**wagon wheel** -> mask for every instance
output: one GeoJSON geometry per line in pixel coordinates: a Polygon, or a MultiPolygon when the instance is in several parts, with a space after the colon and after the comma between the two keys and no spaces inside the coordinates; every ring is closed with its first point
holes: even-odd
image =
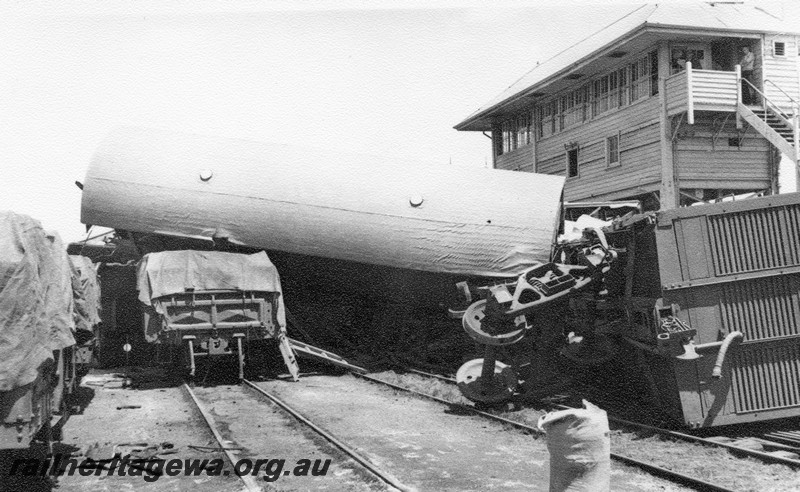
{"type": "Polygon", "coordinates": [[[527,327],[524,316],[520,316],[512,319],[504,317],[499,313],[487,312],[487,300],[480,300],[470,305],[466,310],[462,318],[462,326],[469,336],[475,341],[484,345],[501,346],[514,344],[524,337],[527,327]]]}
{"type": "Polygon", "coordinates": [[[479,403],[497,403],[505,401],[512,397],[518,385],[518,377],[512,367],[496,360],[479,358],[467,362],[460,367],[456,375],[456,379],[459,389],[464,396],[470,400],[479,403]],[[492,375],[487,378],[484,374],[484,369],[492,375]]]}

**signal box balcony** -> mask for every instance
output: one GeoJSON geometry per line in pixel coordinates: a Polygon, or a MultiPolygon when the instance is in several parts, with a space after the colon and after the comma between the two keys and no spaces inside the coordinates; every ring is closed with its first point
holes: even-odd
{"type": "Polygon", "coordinates": [[[670,116],[684,112],[688,113],[689,122],[692,123],[694,111],[736,112],[738,103],[741,98],[741,77],[738,65],[736,71],[723,71],[692,69],[691,62],[686,62],[686,70],[672,75],[665,80],[665,89],[667,112],[670,116]]]}
{"type": "Polygon", "coordinates": [[[687,62],[686,69],[667,78],[664,83],[666,111],[668,117],[686,112],[686,123],[694,124],[694,111],[730,112],[736,115],[737,127],[741,127],[745,121],[749,124],[795,163],[800,163],[800,103],[779,87],[768,80],[763,81],[770,86],[762,91],[748,80],[741,77],[741,66],[737,64],[734,71],[698,70],[691,67],[691,63],[687,62]],[[745,104],[742,97],[743,87],[747,87],[751,95],[757,94],[757,104],[752,100],[745,104]]]}

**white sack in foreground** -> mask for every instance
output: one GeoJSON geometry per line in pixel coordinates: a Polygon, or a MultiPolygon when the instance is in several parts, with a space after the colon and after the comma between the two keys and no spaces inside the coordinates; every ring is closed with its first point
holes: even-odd
{"type": "Polygon", "coordinates": [[[557,176],[450,166],[422,166],[377,157],[337,154],[296,147],[138,129],[127,128],[114,131],[96,152],[84,182],[81,219],[83,223],[141,232],[186,236],[223,237],[248,246],[400,268],[443,273],[489,276],[513,275],[537,261],[547,261],[555,235],[564,178],[557,176]]]}

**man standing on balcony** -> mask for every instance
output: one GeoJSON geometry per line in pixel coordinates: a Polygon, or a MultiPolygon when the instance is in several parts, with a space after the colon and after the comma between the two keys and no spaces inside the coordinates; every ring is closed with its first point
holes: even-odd
{"type": "Polygon", "coordinates": [[[752,85],[754,83],[753,74],[754,70],[755,56],[749,46],[743,46],[742,49],[743,55],[739,63],[741,67],[741,77],[748,82],[742,82],[742,99],[744,104],[755,104],[755,92],[752,85]]]}

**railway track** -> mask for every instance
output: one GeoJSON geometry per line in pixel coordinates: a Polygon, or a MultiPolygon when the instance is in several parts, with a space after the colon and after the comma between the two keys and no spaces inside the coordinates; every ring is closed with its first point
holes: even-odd
{"type": "Polygon", "coordinates": [[[245,379],[242,384],[267,398],[310,429],[358,463],[367,471],[383,482],[399,490],[409,490],[409,487],[407,487],[389,473],[378,467],[362,456],[350,446],[304,416],[300,412],[293,408],[273,394],[245,379]]]}
{"type": "MultiPolygon", "coordinates": [[[[649,431],[663,436],[715,447],[723,447],[744,455],[760,459],[768,463],[780,463],[792,466],[800,466],[800,461],[753,450],[722,442],[638,423],[626,420],[609,417],[609,421],[621,426],[649,431]]],[[[611,452],[611,458],[621,463],[641,469],[646,472],[677,483],[700,490],[719,491],[726,491],[733,490],[728,487],[672,470],[628,456],[611,452]]],[[[425,398],[433,400],[446,405],[462,408],[488,419],[501,422],[530,433],[539,434],[543,433],[538,428],[508,419],[476,408],[470,405],[465,405],[457,403],[367,375],[354,373],[357,377],[425,398]]],[[[404,370],[424,377],[433,378],[455,385],[455,378],[426,372],[410,368],[403,368],[404,370]]],[[[565,405],[553,404],[555,409],[567,409],[574,408],[565,405]]]]}
{"type": "MultiPolygon", "coordinates": [[[[231,442],[223,438],[218,426],[216,420],[187,383],[184,383],[183,388],[197,408],[221,449],[223,450],[230,465],[234,467],[239,458],[234,453],[234,446],[231,446],[231,442]]],[[[239,479],[244,483],[245,487],[248,492],[258,492],[263,490],[254,477],[248,474],[238,474],[239,479]]]]}
{"type": "MultiPolygon", "coordinates": [[[[286,384],[280,381],[253,382],[244,380],[237,386],[220,386],[193,389],[188,386],[183,387],[201,411],[220,449],[228,448],[227,459],[231,466],[243,458],[255,459],[258,452],[233,426],[248,427],[238,422],[239,418],[248,418],[248,414],[264,416],[271,408],[285,419],[289,417],[314,433],[317,441],[321,439],[359,467],[360,474],[372,480],[369,490],[504,490],[535,489],[546,483],[546,452],[529,437],[500,426],[490,425],[469,414],[443,412],[438,403],[408,400],[368,382],[350,378],[331,378],[321,376],[304,378],[306,384],[286,384]],[[242,400],[246,397],[258,403],[259,407],[247,407],[249,411],[226,412],[224,400],[242,400]],[[334,394],[346,395],[337,401],[330,400],[334,394]],[[220,392],[231,392],[231,397],[218,396],[220,392]],[[475,466],[475,459],[482,459],[480,468],[475,466]],[[469,429],[465,435],[460,435],[461,429],[469,429]]],[[[288,480],[266,485],[307,490],[330,487],[331,482],[299,485],[288,480]]],[[[243,476],[246,491],[261,490],[265,485],[258,477],[243,476]]],[[[635,484],[652,483],[642,476],[622,485],[621,491],[640,490],[635,484]]],[[[265,420],[262,424],[270,440],[282,430],[265,420]]],[[[358,490],[340,482],[336,475],[335,489],[358,490]]],[[[299,434],[297,424],[289,427],[299,434]]]]}
{"type": "MultiPolygon", "coordinates": [[[[353,445],[335,436],[321,425],[291,406],[277,395],[250,381],[243,380],[240,388],[259,400],[261,405],[268,403],[312,431],[329,445],[352,461],[352,467],[359,467],[361,476],[369,476],[374,481],[373,486],[378,482],[382,488],[402,490],[414,489],[402,482],[390,472],[380,467],[357,450],[358,445],[353,445]]],[[[609,417],[610,421],[618,427],[642,430],[676,440],[690,441],[696,444],[725,448],[742,455],[759,459],[768,463],[780,463],[796,467],[800,465],[798,460],[742,447],[710,438],[704,438],[621,419],[609,417]]],[[[612,452],[612,459],[625,465],[638,468],[649,474],[684,486],[701,490],[721,491],[734,490],[729,487],[706,479],[679,472],[630,456],[612,452]]],[[[370,382],[386,386],[452,407],[456,407],[483,418],[490,419],[532,434],[542,434],[537,428],[478,409],[471,405],[464,405],[371,376],[353,372],[354,376],[370,382]]],[[[216,430],[220,426],[206,408],[201,398],[189,387],[185,385],[185,390],[189,393],[211,429],[221,448],[239,447],[216,430]]],[[[423,371],[405,368],[407,372],[426,378],[435,378],[449,384],[456,385],[453,378],[423,371]]],[[[247,490],[262,490],[265,484],[251,475],[240,476],[247,490]]],[[[227,458],[232,465],[241,457],[234,451],[226,450],[227,458]]],[[[778,448],[788,451],[799,449],[791,444],[775,443],[778,448]]],[[[800,437],[786,431],[782,436],[788,443],[800,437]]],[[[553,408],[565,409],[570,407],[554,404],[553,408]]]]}
{"type": "MultiPolygon", "coordinates": [[[[340,452],[346,457],[344,467],[353,468],[357,466],[362,472],[356,476],[350,476],[349,483],[342,484],[349,490],[382,490],[388,487],[399,490],[409,489],[389,474],[368,461],[352,448],[309,420],[277,397],[247,380],[242,380],[242,385],[232,387],[240,391],[234,391],[229,387],[215,386],[212,391],[217,394],[221,391],[232,391],[233,401],[240,405],[245,400],[250,400],[249,404],[262,407],[257,416],[264,428],[269,429],[269,440],[274,442],[282,424],[276,423],[276,418],[266,419],[270,413],[263,411],[263,405],[269,404],[277,408],[284,418],[288,416],[293,421],[298,421],[313,431],[339,452],[331,452],[306,438],[301,450],[296,447],[298,432],[289,425],[286,430],[295,435],[293,451],[296,456],[305,456],[318,455],[320,450],[334,462],[334,467],[343,461],[340,452]],[[379,481],[385,484],[375,487],[379,481]]],[[[237,435],[232,427],[233,421],[245,416],[245,412],[231,413],[232,419],[222,419],[210,409],[212,405],[215,411],[220,404],[219,400],[211,403],[188,384],[184,384],[183,389],[197,408],[214,437],[220,451],[224,452],[231,470],[226,471],[225,475],[234,475],[239,478],[248,492],[255,492],[265,490],[281,490],[287,485],[286,480],[292,480],[290,469],[282,470],[282,476],[278,482],[266,482],[258,476],[257,471],[246,470],[242,473],[237,472],[237,463],[247,460],[254,462],[266,456],[267,452],[262,449],[254,449],[252,435],[249,442],[244,442],[249,437],[243,433],[237,435]]],[[[306,482],[288,484],[301,489],[312,488],[313,484],[306,482]]],[[[273,447],[273,452],[280,452],[282,456],[287,456],[287,447],[277,449],[273,447]]],[[[343,475],[334,469],[332,474],[343,475]]]]}
{"type": "MultiPolygon", "coordinates": [[[[654,426],[616,417],[609,416],[609,421],[623,427],[651,432],[662,436],[712,447],[719,447],[728,449],[741,455],[758,459],[769,464],[783,464],[796,468],[800,468],[800,459],[787,457],[785,453],[800,454],[800,431],[781,431],[769,432],[759,436],[746,437],[738,439],[726,438],[721,436],[706,438],[654,426]],[[774,448],[775,452],[765,452],[733,444],[737,441],[744,441],[750,444],[756,443],[769,448],[774,448]]],[[[440,380],[452,384],[456,384],[455,378],[409,368],[402,368],[408,372],[440,380]]],[[[549,405],[555,409],[569,409],[574,407],[554,403],[549,405]]]]}
{"type": "MultiPolygon", "coordinates": [[[[800,455],[800,431],[779,431],[767,432],[760,435],[731,438],[722,436],[702,437],[616,417],[609,416],[609,421],[621,427],[651,432],[667,438],[684,441],[711,447],[725,448],[737,454],[757,459],[768,464],[781,464],[800,469],[800,459],[792,456],[800,455]],[[762,451],[752,448],[753,444],[774,450],[769,452],[762,451]],[[737,445],[736,442],[743,442],[745,445],[737,445]]],[[[456,381],[451,377],[410,368],[402,368],[406,371],[425,377],[437,379],[455,385],[456,381]]],[[[575,407],[553,403],[549,406],[555,409],[567,409],[575,407]]]]}

